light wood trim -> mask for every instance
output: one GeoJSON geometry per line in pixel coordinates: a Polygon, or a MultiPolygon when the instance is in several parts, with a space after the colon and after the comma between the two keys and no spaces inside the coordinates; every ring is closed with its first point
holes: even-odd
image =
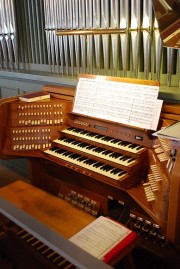
{"type": "Polygon", "coordinates": [[[82,78],[104,80],[119,82],[129,83],[145,85],[156,86],[160,86],[160,83],[158,81],[152,80],[139,79],[133,78],[116,77],[108,76],[103,76],[87,74],[79,74],[78,79],[82,78]]]}
{"type": "Polygon", "coordinates": [[[66,95],[70,96],[74,96],[75,91],[75,87],[73,88],[61,86],[47,85],[46,85],[42,87],[42,91],[45,91],[51,93],[66,95]]]}
{"type": "Polygon", "coordinates": [[[168,103],[164,103],[162,107],[162,111],[163,113],[167,113],[171,114],[180,115],[180,104],[176,104],[172,103],[173,104],[168,103]]]}

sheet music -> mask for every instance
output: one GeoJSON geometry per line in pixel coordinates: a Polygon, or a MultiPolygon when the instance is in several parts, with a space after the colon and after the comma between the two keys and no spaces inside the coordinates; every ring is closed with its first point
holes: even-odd
{"type": "Polygon", "coordinates": [[[107,253],[131,232],[130,230],[118,223],[112,220],[105,217],[101,216],[81,231],[70,238],[70,242],[71,241],[83,249],[99,259],[102,259],[106,253],[107,253]]]}
{"type": "Polygon", "coordinates": [[[116,122],[130,125],[151,130],[156,130],[163,101],[157,99],[159,91],[159,87],[155,86],[136,84],[111,81],[94,79],[80,78],[77,86],[75,99],[74,101],[73,112],[85,115],[108,120],[116,122]]]}

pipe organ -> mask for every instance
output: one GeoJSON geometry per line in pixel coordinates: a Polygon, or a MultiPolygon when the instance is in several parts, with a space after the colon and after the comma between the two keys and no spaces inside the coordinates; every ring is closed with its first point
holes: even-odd
{"type": "MultiPolygon", "coordinates": [[[[150,244],[148,246],[163,255],[171,249],[171,243],[175,247],[180,242],[179,225],[180,221],[178,206],[180,197],[179,188],[179,141],[172,142],[167,139],[153,137],[151,131],[88,116],[72,113],[72,101],[64,100],[57,98],[59,89],[55,87],[56,95],[52,94],[51,99],[29,103],[21,101],[16,97],[2,99],[0,107],[1,111],[0,153],[2,158],[25,157],[29,159],[31,178],[31,183],[36,186],[47,191],[68,203],[94,217],[102,215],[109,216],[121,222],[137,232],[140,240],[139,245],[150,244]]],[[[163,103],[158,129],[162,128],[180,120],[180,109],[179,104],[163,103]]],[[[143,84],[145,80],[126,79],[126,82],[143,84]]],[[[45,86],[44,90],[53,92],[53,88],[45,86]]],[[[157,82],[145,81],[152,84],[157,82]]],[[[115,80],[119,81],[115,76],[115,80]]]]}
{"type": "MultiPolygon", "coordinates": [[[[21,102],[18,97],[7,98],[0,101],[0,159],[28,157],[31,183],[37,187],[57,196],[59,200],[69,204],[79,210],[84,211],[82,215],[93,219],[101,215],[111,217],[136,231],[139,236],[137,244],[161,256],[165,256],[174,251],[180,242],[180,234],[179,230],[180,220],[179,210],[180,194],[179,170],[180,154],[180,142],[154,137],[151,131],[88,116],[80,115],[72,112],[74,90],[70,92],[68,88],[44,86],[42,90],[50,92],[51,96],[50,100],[38,101],[31,103],[21,102]],[[61,97],[64,90],[66,98],[61,97]]],[[[68,0],[44,0],[38,1],[0,0],[0,70],[13,71],[40,71],[52,76],[75,77],[83,73],[85,77],[91,74],[102,75],[109,79],[110,75],[116,81],[126,80],[127,82],[141,84],[146,83],[171,87],[179,88],[179,79],[180,51],[176,48],[163,46],[160,31],[151,0],[104,0],[98,1],[68,0]]],[[[158,130],[180,120],[180,104],[164,102],[161,113],[158,130]]],[[[21,237],[21,233],[36,242],[36,238],[15,226],[15,237],[21,237]]],[[[57,256],[58,260],[62,258],[57,256]]]]}
{"type": "Polygon", "coordinates": [[[112,1],[108,0],[94,1],[76,1],[54,0],[28,1],[10,0],[6,1],[0,0],[0,66],[1,70],[35,70],[40,68],[51,74],[76,76],[80,73],[84,73],[97,74],[158,80],[163,85],[179,87],[179,51],[171,47],[165,48],[162,43],[156,18],[155,19],[152,1],[136,0],[120,0],[112,1]]]}

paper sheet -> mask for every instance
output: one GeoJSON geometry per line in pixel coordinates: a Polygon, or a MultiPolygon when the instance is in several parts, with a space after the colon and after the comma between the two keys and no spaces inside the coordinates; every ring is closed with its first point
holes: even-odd
{"type": "Polygon", "coordinates": [[[107,252],[108,252],[122,240],[129,234],[131,233],[131,231],[122,225],[119,224],[112,220],[105,217],[101,216],[81,231],[69,239],[71,241],[91,254],[99,259],[102,259],[107,252]]]}
{"type": "Polygon", "coordinates": [[[116,122],[129,125],[151,130],[156,130],[158,123],[162,105],[163,101],[157,99],[159,91],[159,87],[155,86],[137,84],[127,83],[112,81],[93,79],[80,78],[77,86],[73,109],[74,113],[82,114],[88,116],[99,118],[116,122]]]}

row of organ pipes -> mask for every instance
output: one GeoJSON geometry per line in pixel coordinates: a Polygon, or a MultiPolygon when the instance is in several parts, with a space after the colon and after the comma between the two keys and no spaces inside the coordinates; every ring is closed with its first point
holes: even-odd
{"type": "Polygon", "coordinates": [[[55,0],[0,0],[0,70],[16,70],[20,68],[29,69],[32,64],[49,66],[48,72],[54,75],[66,75],[75,76],[81,73],[86,73],[150,79],[161,80],[161,75],[166,73],[166,85],[171,86],[172,82],[172,78],[175,73],[179,81],[180,52],[176,49],[170,48],[164,48],[160,36],[157,23],[154,14],[151,0],[55,0]],[[99,29],[103,29],[102,33],[97,33],[99,29]]]}
{"type": "Polygon", "coordinates": [[[17,39],[16,35],[17,31],[15,21],[14,2],[13,0],[9,0],[5,1],[4,0],[0,0],[0,68],[8,68],[12,69],[16,66],[14,66],[14,62],[18,63],[17,62],[18,60],[18,56],[17,47],[16,45],[17,39]]]}

